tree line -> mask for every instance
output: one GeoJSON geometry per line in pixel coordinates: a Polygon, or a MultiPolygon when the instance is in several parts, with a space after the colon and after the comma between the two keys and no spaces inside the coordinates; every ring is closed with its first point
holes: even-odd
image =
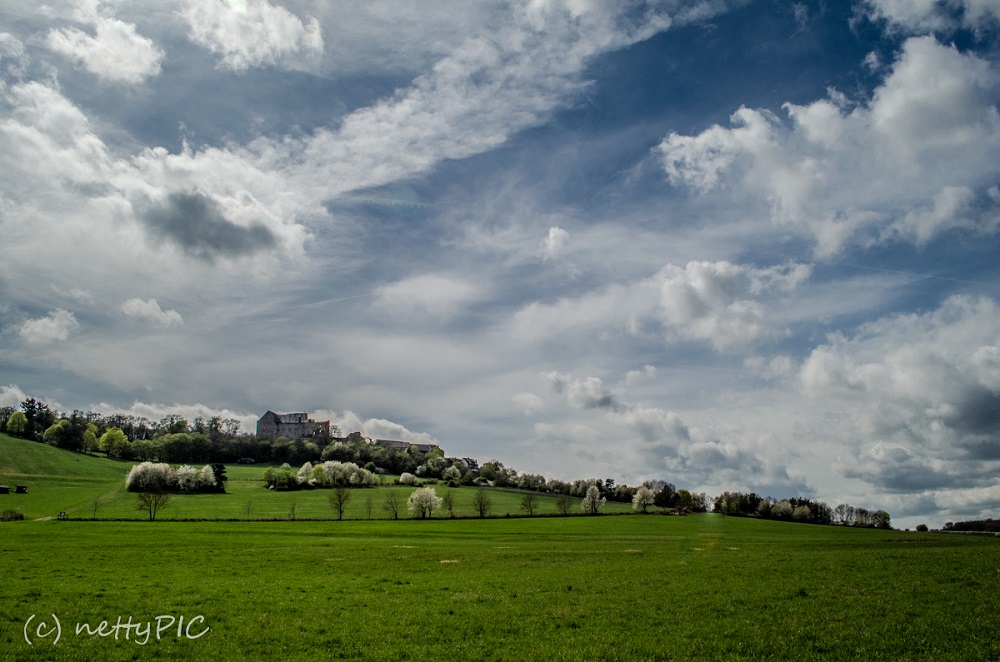
{"type": "Polygon", "coordinates": [[[872,510],[843,503],[831,509],[825,502],[800,497],[780,500],[769,497],[764,497],[752,492],[748,493],[727,491],[717,496],[713,503],[713,511],[734,516],[793,521],[805,523],[887,529],[891,528],[891,518],[889,513],[883,510],[872,510]]]}

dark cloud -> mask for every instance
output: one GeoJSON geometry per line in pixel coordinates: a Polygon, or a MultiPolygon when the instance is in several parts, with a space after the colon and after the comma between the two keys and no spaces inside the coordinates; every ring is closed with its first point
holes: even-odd
{"type": "Polygon", "coordinates": [[[248,226],[238,225],[225,218],[216,202],[207,196],[197,192],[171,193],[165,202],[148,210],[143,219],[153,233],[174,242],[190,254],[203,259],[211,260],[218,256],[229,257],[238,257],[273,248],[277,242],[275,235],[266,227],[259,223],[248,226]]]}

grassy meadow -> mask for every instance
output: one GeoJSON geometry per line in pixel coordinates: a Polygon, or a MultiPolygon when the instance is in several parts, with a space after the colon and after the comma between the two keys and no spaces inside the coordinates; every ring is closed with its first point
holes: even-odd
{"type": "MultiPolygon", "coordinates": [[[[718,515],[403,520],[178,522],[167,517],[158,521],[91,521],[87,519],[0,522],[0,561],[4,570],[0,591],[0,660],[270,659],[459,660],[854,659],[972,660],[1000,658],[995,616],[999,609],[1000,541],[987,537],[850,529],[722,517],[718,515]],[[195,623],[180,636],[164,617],[160,639],[155,636],[158,615],[195,623]],[[105,637],[75,633],[78,623],[96,627],[106,620],[105,637]],[[142,645],[140,629],[110,629],[116,622],[152,625],[142,645]],[[50,633],[54,613],[63,630],[58,644],[50,633]]],[[[39,446],[63,455],[24,480],[40,500],[33,516],[72,497],[110,496],[103,476],[89,477],[74,455],[39,446]],[[61,470],[80,469],[66,474],[64,493],[57,493],[61,470]]],[[[10,474],[29,475],[25,467],[6,464],[12,452],[7,439],[0,439],[0,465],[10,474]]],[[[221,496],[191,496],[208,502],[221,496]]]]}

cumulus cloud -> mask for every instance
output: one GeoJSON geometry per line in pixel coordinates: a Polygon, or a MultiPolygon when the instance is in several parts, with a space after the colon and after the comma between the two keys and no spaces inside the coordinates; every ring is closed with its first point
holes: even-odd
{"type": "Polygon", "coordinates": [[[94,6],[89,11],[85,9],[76,11],[76,16],[93,27],[93,34],[74,28],[51,29],[45,39],[49,48],[75,61],[89,72],[108,81],[135,84],[160,73],[164,53],[150,40],[138,34],[135,25],[99,14],[94,6]]]}
{"type": "Polygon", "coordinates": [[[22,339],[31,344],[45,344],[66,341],[72,333],[79,329],[79,324],[72,313],[62,309],[56,309],[44,317],[25,321],[19,328],[19,334],[22,339]]]}
{"type": "Polygon", "coordinates": [[[724,261],[711,263],[691,261],[685,268],[669,265],[663,268],[655,279],[660,282],[660,299],[662,319],[669,334],[680,338],[710,342],[718,351],[748,345],[758,340],[781,333],[782,329],[773,327],[763,297],[793,290],[810,277],[811,269],[808,265],[792,264],[763,268],[734,264],[724,261]]]}
{"type": "Polygon", "coordinates": [[[155,298],[145,300],[138,298],[133,298],[124,302],[121,307],[121,311],[127,316],[146,322],[155,326],[166,327],[174,327],[183,325],[183,318],[175,309],[163,310],[155,298]]]}
{"type": "Polygon", "coordinates": [[[0,386],[0,407],[10,407],[19,408],[20,404],[28,397],[22,390],[15,385],[9,385],[7,386],[0,386]]]}
{"type": "Polygon", "coordinates": [[[995,184],[1000,169],[994,156],[1000,145],[997,74],[987,61],[937,42],[933,37],[908,38],[890,74],[866,103],[854,104],[834,90],[829,98],[806,105],[784,104],[790,126],[768,111],[741,108],[733,114],[731,128],[714,126],[693,137],[670,133],[657,147],[668,181],[704,192],[716,189],[765,199],[772,205],[771,221],[797,229],[814,238],[817,254],[829,257],[851,240],[865,246],[894,239],[924,243],[952,228],[992,234],[1000,227],[1000,206],[995,184]]]}
{"type": "Polygon", "coordinates": [[[949,298],[937,309],[924,313],[894,316],[866,324],[852,337],[837,335],[815,349],[803,363],[799,375],[807,395],[851,408],[854,424],[843,433],[846,442],[852,437],[877,440],[876,451],[856,453],[844,466],[845,475],[864,478],[884,487],[899,490],[933,489],[948,482],[961,486],[958,475],[979,476],[996,468],[1000,462],[1000,392],[998,388],[997,339],[1000,335],[1000,306],[991,298],[959,295],[949,298]]]}
{"type": "Polygon", "coordinates": [[[252,67],[283,64],[291,66],[298,65],[322,53],[324,44],[319,22],[314,16],[304,21],[280,5],[274,5],[266,0],[191,0],[182,13],[189,25],[191,39],[221,57],[220,65],[235,71],[244,71],[252,67]]]}

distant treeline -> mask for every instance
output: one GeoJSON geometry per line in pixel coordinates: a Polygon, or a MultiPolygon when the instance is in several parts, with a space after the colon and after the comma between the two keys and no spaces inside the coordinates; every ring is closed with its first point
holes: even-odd
{"type": "Polygon", "coordinates": [[[763,497],[753,493],[725,492],[714,499],[714,512],[735,516],[794,521],[805,523],[887,529],[891,528],[891,518],[889,513],[883,510],[870,510],[845,504],[831,508],[824,502],[801,498],[778,500],[771,497],[763,497]]]}
{"type": "Polygon", "coordinates": [[[967,532],[987,532],[1000,533],[1000,520],[988,519],[982,520],[974,520],[955,522],[946,522],[943,528],[944,531],[967,532]]]}

